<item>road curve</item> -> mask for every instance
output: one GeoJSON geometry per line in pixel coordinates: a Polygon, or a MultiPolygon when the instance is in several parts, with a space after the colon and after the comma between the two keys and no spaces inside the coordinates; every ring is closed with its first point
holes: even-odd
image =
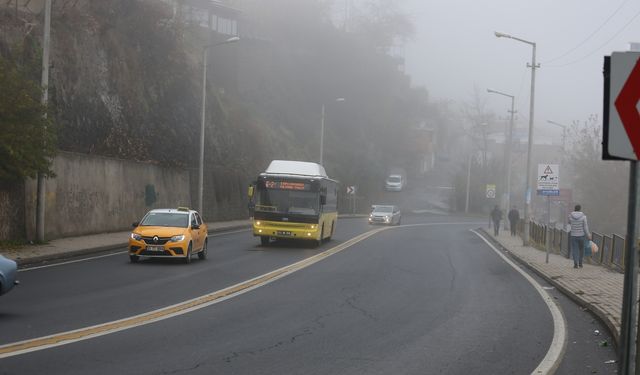
{"type": "MultiPolygon", "coordinates": [[[[550,313],[535,289],[470,231],[473,225],[446,225],[398,228],[379,233],[306,268],[236,298],[170,319],[94,339],[1,360],[3,368],[10,373],[17,369],[24,374],[41,372],[45,362],[48,373],[178,373],[182,371],[193,373],[271,374],[276,373],[371,373],[375,374],[474,373],[531,373],[545,356],[553,337],[550,313]]],[[[283,249],[276,247],[267,256],[276,254],[283,249]]]]}

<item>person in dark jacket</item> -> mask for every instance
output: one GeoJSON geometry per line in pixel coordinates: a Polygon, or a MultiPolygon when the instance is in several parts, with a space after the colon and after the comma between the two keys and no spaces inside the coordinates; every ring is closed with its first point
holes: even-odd
{"type": "Polygon", "coordinates": [[[514,205],[508,214],[508,219],[510,223],[511,236],[516,236],[516,232],[518,223],[520,219],[519,212],[515,205],[514,205]]]}
{"type": "Polygon", "coordinates": [[[589,229],[586,215],[581,210],[581,205],[576,205],[573,212],[569,214],[568,220],[570,227],[570,242],[573,260],[574,260],[574,268],[582,268],[584,264],[582,264],[584,255],[585,241],[591,240],[591,235],[589,229]]]}
{"type": "Polygon", "coordinates": [[[502,212],[498,206],[499,205],[495,205],[494,209],[492,210],[490,215],[493,222],[494,228],[494,236],[498,236],[499,232],[500,222],[502,218],[502,212]]]}

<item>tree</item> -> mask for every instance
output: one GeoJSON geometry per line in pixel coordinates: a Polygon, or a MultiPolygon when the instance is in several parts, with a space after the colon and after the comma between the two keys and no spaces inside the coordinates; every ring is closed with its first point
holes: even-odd
{"type": "Polygon", "coordinates": [[[35,177],[37,173],[41,172],[48,176],[52,175],[51,166],[51,159],[55,153],[55,133],[50,120],[45,118],[46,108],[40,103],[41,90],[38,84],[28,78],[26,73],[8,60],[0,57],[0,112],[0,181],[15,181],[28,177],[35,177]]]}
{"type": "Polygon", "coordinates": [[[588,217],[591,230],[603,233],[624,233],[626,224],[628,176],[629,168],[627,163],[619,161],[603,161],[601,149],[602,129],[596,116],[592,116],[581,124],[576,123],[570,128],[567,138],[572,140],[566,157],[573,171],[573,200],[581,204],[588,217]]]}
{"type": "Polygon", "coordinates": [[[384,0],[369,0],[358,10],[358,14],[355,18],[355,27],[356,31],[370,40],[376,47],[389,48],[398,44],[402,44],[413,37],[415,33],[415,27],[407,15],[399,9],[398,4],[384,0]]]}

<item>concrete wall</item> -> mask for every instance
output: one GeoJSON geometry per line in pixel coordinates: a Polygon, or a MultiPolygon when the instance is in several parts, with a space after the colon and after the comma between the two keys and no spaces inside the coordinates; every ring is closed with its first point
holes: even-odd
{"type": "Polygon", "coordinates": [[[25,194],[23,181],[22,182],[10,183],[0,184],[0,241],[20,239],[24,238],[25,234],[25,213],[24,196],[25,194]]]}
{"type": "MultiPolygon", "coordinates": [[[[57,177],[46,180],[46,191],[45,235],[47,239],[95,233],[125,230],[129,228],[132,222],[138,221],[149,209],[184,206],[191,206],[190,180],[189,171],[183,169],[169,168],[148,164],[88,155],[60,152],[52,165],[57,177]]],[[[34,181],[28,181],[26,189],[27,239],[35,238],[35,206],[36,190],[34,181]]]]}

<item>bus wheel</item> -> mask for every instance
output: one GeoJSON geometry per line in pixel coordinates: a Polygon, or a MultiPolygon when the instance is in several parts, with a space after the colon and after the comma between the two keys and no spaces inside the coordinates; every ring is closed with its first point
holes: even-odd
{"type": "Polygon", "coordinates": [[[331,231],[329,236],[326,241],[331,241],[333,233],[334,233],[334,222],[332,222],[331,227],[331,231]]]}
{"type": "Polygon", "coordinates": [[[268,246],[270,241],[270,238],[267,236],[260,236],[261,244],[263,246],[268,246]]]}

